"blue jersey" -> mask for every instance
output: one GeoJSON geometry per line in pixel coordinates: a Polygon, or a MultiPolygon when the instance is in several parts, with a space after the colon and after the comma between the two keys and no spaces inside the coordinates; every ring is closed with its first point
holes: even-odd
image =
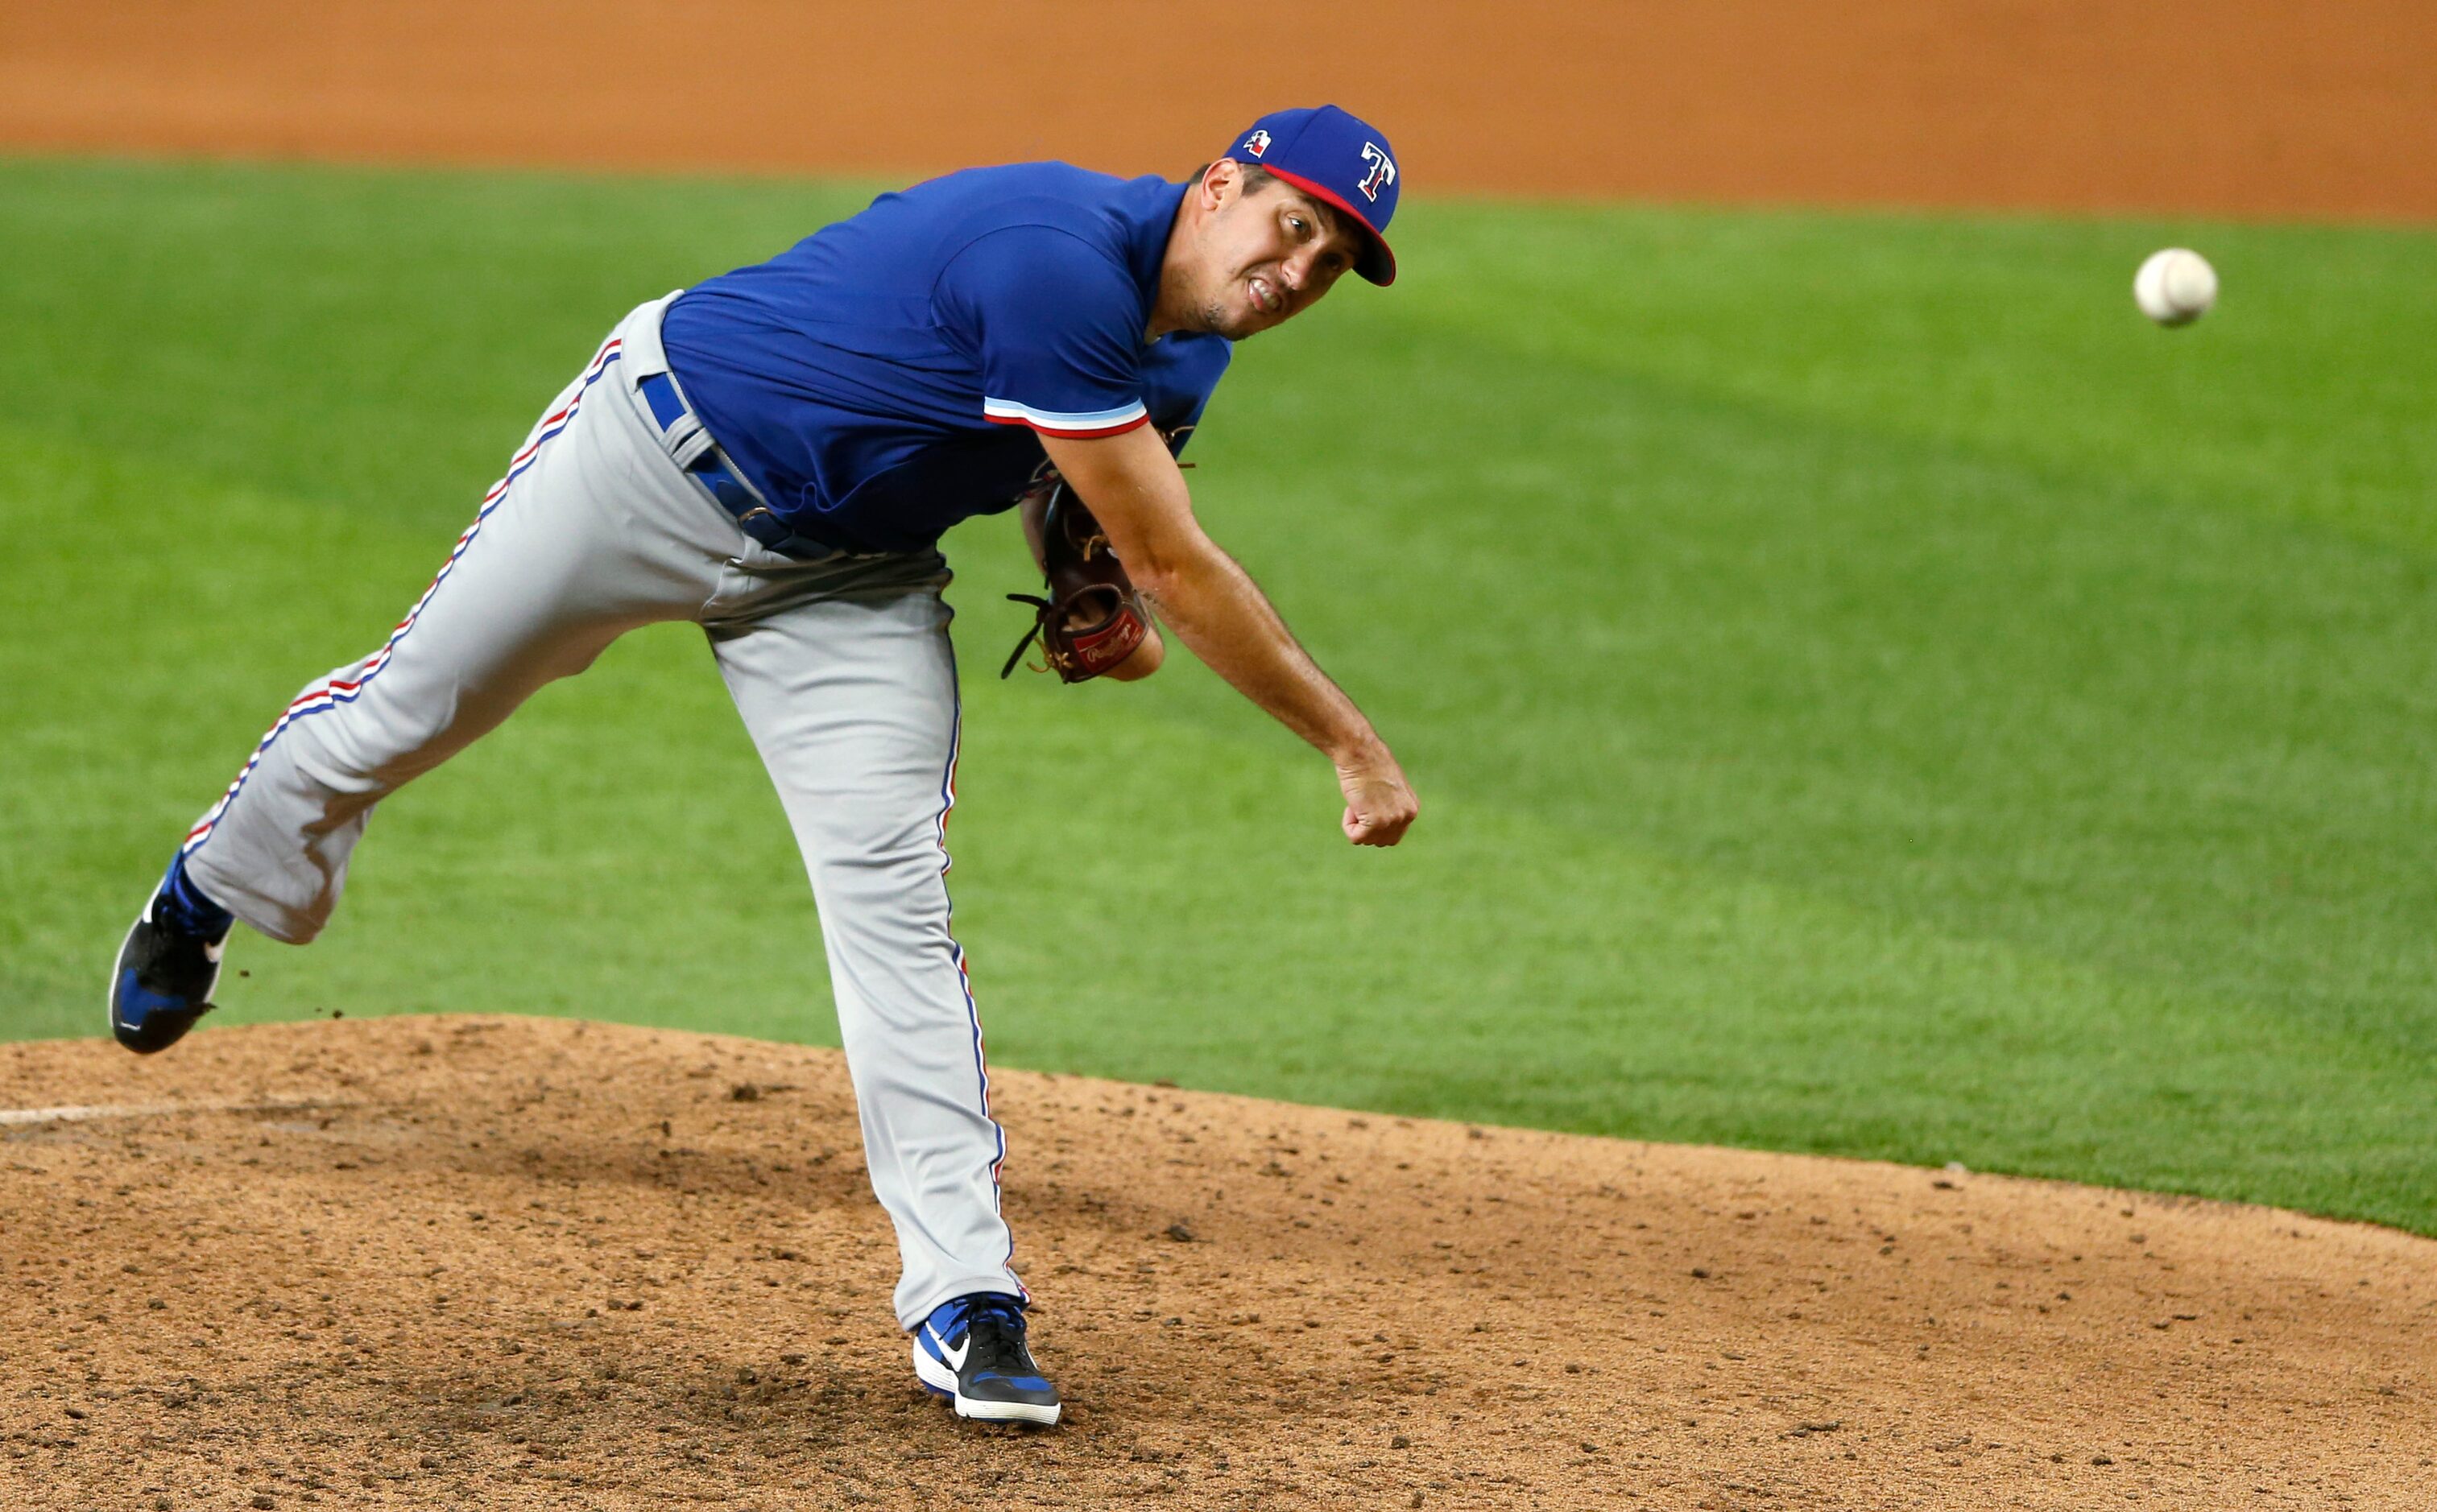
{"type": "Polygon", "coordinates": [[[928,545],[961,518],[1009,509],[1042,475],[1046,461],[1037,434],[1098,437],[1153,423],[1181,445],[1228,363],[1232,344],[1218,336],[1175,333],[1146,342],[1167,236],[1186,186],[1151,178],[1127,181],[1052,162],[966,170],[890,195],[766,262],[719,276],[684,293],[665,313],[662,335],[672,371],[709,431],[792,530],[848,550],[909,550],[928,545]]]}

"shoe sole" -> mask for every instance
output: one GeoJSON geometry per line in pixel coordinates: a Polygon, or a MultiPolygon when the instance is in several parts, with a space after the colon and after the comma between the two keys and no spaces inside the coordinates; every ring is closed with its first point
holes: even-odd
{"type": "Polygon", "coordinates": [[[975,1421],[1020,1423],[1050,1427],[1058,1422],[1062,1404],[1041,1405],[982,1400],[966,1398],[956,1392],[956,1375],[942,1363],[935,1360],[918,1345],[912,1347],[913,1360],[918,1379],[926,1390],[950,1401],[956,1416],[975,1421]]]}
{"type": "Polygon", "coordinates": [[[120,950],[115,953],[105,997],[105,1017],[109,1031],[114,1041],[119,1035],[118,998],[125,972],[126,958],[136,930],[143,927],[151,906],[149,900],[123,938],[120,950]]]}

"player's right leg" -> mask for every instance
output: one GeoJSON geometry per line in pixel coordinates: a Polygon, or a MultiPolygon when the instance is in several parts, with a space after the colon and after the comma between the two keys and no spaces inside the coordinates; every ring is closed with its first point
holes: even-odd
{"type": "Polygon", "coordinates": [[[732,525],[673,467],[637,417],[620,368],[622,339],[616,336],[543,414],[429,588],[377,652],[307,685],[281,714],[229,789],[185,837],[160,887],[124,943],[110,992],[114,1032],[130,1048],[149,1052],[176,1040],[208,1005],[220,946],[235,919],[288,943],[310,942],[325,925],[343,887],[350,857],[376,803],[498,725],[540,686],[583,669],[620,634],[643,622],[693,617],[714,589],[732,525]]]}

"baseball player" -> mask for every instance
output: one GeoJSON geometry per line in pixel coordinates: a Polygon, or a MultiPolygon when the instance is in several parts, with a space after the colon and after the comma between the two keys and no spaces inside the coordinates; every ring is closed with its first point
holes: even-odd
{"type": "Polygon", "coordinates": [[[121,947],[110,992],[112,1030],[131,1051],[160,1051],[207,1012],[234,921],[289,944],[315,939],[339,901],[351,854],[377,801],[495,727],[545,683],[581,671],[620,634],[662,619],[699,622],[798,839],[815,897],[873,1190],[896,1226],[903,1270],[893,1299],[920,1382],[970,1418],[1052,1424],[1061,1399],[1031,1358],[998,1178],[1006,1139],[990,1108],[982,1038],[943,880],[961,716],[938,538],[957,520],[1026,503],[1027,532],[1046,556],[1112,549],[1128,582],[1115,611],[1061,598],[1042,612],[1044,643],[1061,672],[1135,677],[1156,668],[1164,648],[1148,616],[1113,643],[1095,627],[1143,599],[1202,661],[1333,761],[1353,843],[1394,845],[1418,810],[1398,764],[1365,717],[1302,651],[1251,579],[1200,530],[1176,458],[1239,340],[1294,317],[1350,272],[1386,286],[1395,267],[1384,235],[1399,194],[1387,137],[1334,105],[1265,115],[1191,181],[1123,180],[1052,162],[965,170],[889,195],[773,258],[638,307],[544,412],[424,595],[374,654],[307,685],[185,839],[121,947]]]}

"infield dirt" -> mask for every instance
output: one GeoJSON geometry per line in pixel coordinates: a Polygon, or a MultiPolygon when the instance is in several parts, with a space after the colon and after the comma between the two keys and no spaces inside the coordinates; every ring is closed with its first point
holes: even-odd
{"type": "Polygon", "coordinates": [[[887,1303],[894,1244],[864,1181],[848,1081],[836,1051],[577,1022],[503,1017],[396,1018],[202,1031],[165,1057],[138,1062],[102,1041],[12,1044],[0,1058],[0,1503],[11,1508],[1049,1506],[1529,1507],[2426,1506],[2437,1451],[2437,1242],[2291,1214],[1967,1173],[1455,1125],[1005,1070],[992,1083],[1011,1145],[1005,1184],[1043,1358],[1069,1397],[1067,1422],[1043,1434],[961,1425],[915,1386],[887,1303]]]}

